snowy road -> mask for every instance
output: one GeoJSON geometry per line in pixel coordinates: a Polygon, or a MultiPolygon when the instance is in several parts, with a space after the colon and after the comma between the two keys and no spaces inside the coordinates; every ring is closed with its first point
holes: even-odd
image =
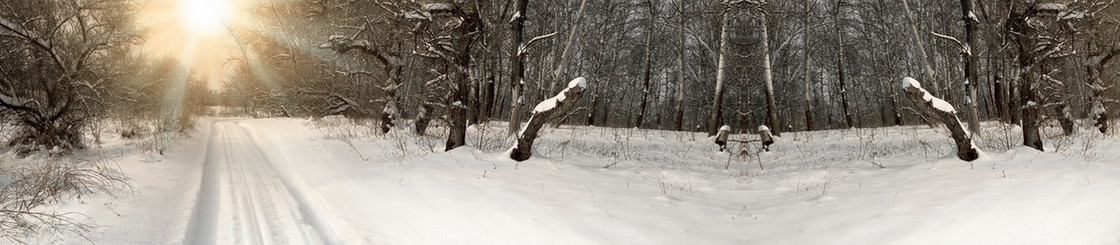
{"type": "MultiPolygon", "coordinates": [[[[123,152],[117,161],[139,193],[118,199],[103,197],[63,203],[57,209],[85,214],[100,225],[91,232],[90,241],[101,244],[1119,244],[1120,240],[1120,198],[1113,194],[1120,186],[1120,143],[1107,139],[1077,141],[1095,143],[1102,162],[1082,161],[1065,155],[1022,149],[992,153],[984,160],[966,164],[940,153],[917,150],[899,151],[877,160],[888,168],[841,158],[864,143],[851,139],[852,130],[792,134],[785,137],[815,140],[789,141],[764,156],[767,170],[759,170],[755,162],[731,161],[701,135],[692,140],[674,133],[634,133],[636,147],[618,143],[624,129],[579,128],[555,130],[541,149],[548,155],[517,164],[496,153],[465,147],[448,152],[438,151],[442,138],[412,135],[408,132],[370,137],[336,126],[297,119],[205,119],[193,137],[182,140],[166,154],[127,154],[129,140],[116,140],[104,152],[123,152]],[[650,157],[618,163],[587,152],[605,149],[633,150],[650,157]],[[572,139],[567,158],[560,147],[572,139]]],[[[896,145],[917,145],[914,135],[939,135],[928,128],[880,128],[880,150],[896,145]]],[[[49,237],[31,244],[73,243],[82,239],[71,237],[60,243],[49,237]]]]}
{"type": "Polygon", "coordinates": [[[287,182],[288,176],[281,176],[250,135],[248,131],[236,121],[220,121],[213,124],[206,153],[204,169],[194,214],[191,219],[185,242],[189,244],[261,244],[284,243],[321,244],[325,241],[319,230],[313,225],[314,213],[287,182]]]}

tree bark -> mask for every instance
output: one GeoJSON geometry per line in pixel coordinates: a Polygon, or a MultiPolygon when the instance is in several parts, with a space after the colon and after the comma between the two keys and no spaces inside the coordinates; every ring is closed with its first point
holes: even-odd
{"type": "Polygon", "coordinates": [[[570,30],[559,59],[558,64],[553,71],[554,80],[553,84],[559,83],[561,79],[565,76],[566,66],[572,45],[578,36],[581,22],[587,2],[587,0],[581,0],[580,5],[570,30]]]}
{"type": "Polygon", "coordinates": [[[1040,75],[1035,74],[1035,68],[1039,61],[1035,50],[1038,44],[1038,30],[1028,22],[1037,13],[1033,6],[1026,6],[1034,4],[1021,1],[1014,1],[1014,5],[1008,20],[1009,30],[1018,35],[1016,42],[1019,52],[1018,62],[1019,68],[1019,96],[1021,105],[1018,110],[1021,111],[1023,142],[1024,145],[1044,152],[1043,144],[1039,131],[1041,120],[1040,106],[1042,102],[1036,89],[1038,85],[1040,75]]]}
{"type": "Polygon", "coordinates": [[[764,80],[766,89],[767,113],[767,118],[766,123],[771,129],[774,135],[780,136],[780,123],[778,117],[774,92],[772,69],[770,57],[769,35],[767,22],[767,13],[760,8],[760,14],[759,12],[762,41],[763,62],[764,80]]]}
{"type": "Polygon", "coordinates": [[[925,45],[918,29],[917,22],[913,16],[913,12],[909,6],[908,1],[910,0],[902,0],[905,14],[911,32],[911,36],[916,46],[917,51],[926,79],[933,87],[934,92],[940,91],[939,84],[935,77],[935,73],[933,69],[925,47],[925,45]]]}
{"type": "Polygon", "coordinates": [[[645,60],[644,64],[643,87],[641,93],[640,110],[634,127],[642,128],[648,108],[648,99],[651,79],[652,67],[652,55],[654,18],[655,16],[653,2],[652,0],[647,0],[648,6],[648,11],[649,15],[647,19],[646,42],[644,53],[645,60]]]}
{"type": "Polygon", "coordinates": [[[460,18],[460,23],[452,30],[451,37],[454,50],[453,58],[449,64],[452,86],[452,98],[448,100],[449,135],[445,147],[445,151],[449,151],[466,144],[465,138],[468,119],[469,115],[470,87],[471,80],[469,72],[471,61],[471,48],[474,42],[474,37],[481,28],[481,21],[473,4],[468,6],[459,6],[461,12],[456,13],[453,17],[460,18]]]}
{"type": "Polygon", "coordinates": [[[903,87],[909,100],[926,115],[942,122],[948,129],[957,146],[957,155],[959,159],[966,161],[972,161],[979,158],[979,151],[974,145],[972,138],[972,133],[966,129],[957,116],[953,107],[946,102],[929,94],[917,81],[908,77],[903,80],[903,87]]]}
{"type": "Polygon", "coordinates": [[[803,21],[803,53],[804,57],[803,72],[804,86],[803,90],[804,94],[804,109],[806,130],[810,131],[814,130],[814,122],[813,117],[814,113],[813,108],[813,101],[811,89],[812,73],[812,63],[810,39],[811,32],[810,31],[812,11],[812,5],[815,2],[811,0],[805,0],[805,15],[803,21]]]}
{"type": "Polygon", "coordinates": [[[685,23],[684,0],[677,0],[679,13],[678,24],[678,42],[677,77],[677,90],[676,107],[673,125],[673,129],[680,131],[684,131],[683,124],[685,89],[685,75],[684,71],[685,49],[685,34],[684,27],[685,23]]]}
{"type": "Polygon", "coordinates": [[[962,10],[962,17],[965,23],[965,28],[967,47],[966,45],[965,84],[969,92],[968,111],[968,115],[969,129],[974,132],[980,132],[980,123],[978,105],[977,89],[979,57],[977,53],[979,45],[977,31],[978,17],[973,13],[975,6],[975,0],[961,0],[962,10]]]}
{"type": "Polygon", "coordinates": [[[524,130],[518,134],[515,146],[510,149],[510,158],[516,161],[523,161],[527,160],[531,157],[533,144],[538,135],[540,129],[546,123],[564,115],[582,98],[587,83],[585,78],[580,77],[570,82],[568,88],[562,91],[556,96],[548,100],[541,102],[533,111],[524,130]],[[553,103],[552,107],[548,107],[545,103],[553,103]]]}
{"type": "Polygon", "coordinates": [[[837,59],[836,63],[838,80],[840,92],[839,92],[841,103],[842,111],[846,128],[853,128],[854,126],[852,116],[849,107],[849,102],[847,97],[846,80],[844,69],[844,43],[843,26],[841,22],[841,16],[842,5],[845,4],[844,0],[838,0],[835,11],[834,18],[835,31],[837,40],[837,59]]]}
{"type": "Polygon", "coordinates": [[[729,27],[731,16],[731,9],[725,9],[722,14],[719,57],[717,67],[717,74],[714,97],[710,116],[708,122],[708,135],[713,136],[717,133],[718,129],[722,124],[722,119],[723,89],[726,77],[727,65],[727,54],[729,51],[729,27]]]}
{"type": "Polygon", "coordinates": [[[513,135],[520,131],[522,111],[521,113],[522,96],[524,85],[523,76],[524,78],[524,65],[525,55],[522,51],[523,39],[523,26],[527,9],[527,4],[528,0],[514,0],[516,5],[514,16],[511,21],[511,49],[512,49],[510,57],[511,69],[510,81],[511,85],[511,108],[508,135],[513,135]]]}
{"type": "Polygon", "coordinates": [[[1102,50],[1091,41],[1087,44],[1090,51],[1090,55],[1087,59],[1086,65],[1087,75],[1087,84],[1091,91],[1090,96],[1091,109],[1089,109],[1090,117],[1094,122],[1094,126],[1103,134],[1109,134],[1109,124],[1110,116],[1104,104],[1105,93],[1108,88],[1101,76],[1101,70],[1115,57],[1120,54],[1120,48],[1114,48],[1111,50],[1102,50]]]}

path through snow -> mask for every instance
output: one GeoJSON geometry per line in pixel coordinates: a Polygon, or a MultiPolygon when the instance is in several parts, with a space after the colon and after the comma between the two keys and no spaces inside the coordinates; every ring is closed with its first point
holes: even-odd
{"type": "Polygon", "coordinates": [[[278,243],[321,244],[325,241],[320,229],[312,224],[315,217],[314,210],[307,207],[287,182],[287,176],[281,176],[247,131],[237,121],[218,121],[213,124],[207,150],[205,154],[205,164],[194,214],[191,219],[185,242],[189,244],[269,244],[278,243]]]}
{"type": "MultiPolygon", "coordinates": [[[[61,203],[54,209],[85,214],[101,225],[91,232],[90,240],[104,244],[724,244],[1118,244],[1120,236],[1120,197],[1114,194],[1120,187],[1120,144],[1111,138],[1073,141],[1072,150],[1085,143],[1084,155],[1100,154],[1100,162],[1019,147],[1007,152],[989,152],[989,157],[967,164],[947,155],[952,146],[942,133],[921,126],[791,133],[760,159],[732,160],[700,133],[582,127],[551,129],[538,145],[542,155],[518,164],[495,153],[464,146],[451,152],[427,151],[415,146],[440,147],[441,137],[409,135],[352,136],[353,142],[344,142],[306,119],[226,119],[200,125],[198,133],[170,150],[167,156],[121,152],[114,157],[139,193],[119,199],[93,197],[61,203]]],[[[127,149],[127,140],[114,139],[108,149],[127,149]]],[[[71,237],[61,243],[81,241],[71,237]]],[[[37,244],[57,241],[30,241],[37,244]]]]}

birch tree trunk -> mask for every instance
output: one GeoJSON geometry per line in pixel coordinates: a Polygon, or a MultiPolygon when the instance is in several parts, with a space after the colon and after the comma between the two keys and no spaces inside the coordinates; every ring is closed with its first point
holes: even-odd
{"type": "Polygon", "coordinates": [[[574,20],[570,28],[569,34],[563,47],[558,64],[552,72],[556,82],[552,83],[555,84],[560,82],[560,81],[565,75],[567,61],[570,53],[571,47],[578,35],[582,19],[587,2],[587,0],[582,0],[574,20]]]}
{"type": "Polygon", "coordinates": [[[764,78],[766,90],[767,112],[767,118],[766,123],[771,129],[774,135],[780,136],[780,129],[775,97],[774,92],[772,69],[770,58],[769,36],[767,24],[767,14],[760,6],[760,11],[759,15],[761,24],[762,45],[764,78]]]}
{"type": "Polygon", "coordinates": [[[649,15],[647,19],[647,24],[646,43],[644,51],[645,60],[644,65],[644,70],[643,87],[641,93],[640,109],[635,126],[638,128],[642,128],[648,108],[648,101],[649,91],[652,69],[652,54],[654,19],[655,15],[654,10],[654,4],[652,0],[647,0],[648,6],[648,11],[649,15]]]}
{"type": "Polygon", "coordinates": [[[837,40],[837,59],[836,63],[838,80],[840,92],[840,96],[842,111],[846,128],[853,128],[854,126],[852,116],[849,107],[849,102],[847,98],[846,79],[844,69],[844,41],[843,26],[841,20],[841,15],[842,5],[845,4],[844,0],[838,0],[836,6],[834,17],[835,32],[837,40]]]}
{"type": "Polygon", "coordinates": [[[710,117],[708,123],[708,135],[713,136],[717,133],[718,129],[722,124],[723,87],[725,82],[727,66],[727,59],[729,36],[729,27],[731,16],[731,9],[726,9],[723,13],[721,24],[720,47],[717,69],[717,74],[714,97],[710,117]]]}
{"type": "Polygon", "coordinates": [[[910,0],[902,0],[906,18],[908,22],[910,31],[918,53],[926,79],[933,87],[934,92],[940,91],[939,83],[936,82],[935,74],[931,64],[922,38],[918,29],[917,23],[913,15],[913,12],[909,6],[908,1],[910,0]]]}

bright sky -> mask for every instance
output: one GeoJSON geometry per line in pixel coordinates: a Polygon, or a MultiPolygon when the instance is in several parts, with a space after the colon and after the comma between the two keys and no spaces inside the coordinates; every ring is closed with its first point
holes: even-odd
{"type": "Polygon", "coordinates": [[[237,15],[236,6],[229,0],[151,0],[138,21],[147,28],[144,47],[146,52],[153,55],[175,57],[197,77],[206,79],[212,89],[220,89],[227,76],[227,62],[232,59],[241,56],[227,27],[236,28],[244,19],[237,15]]]}

